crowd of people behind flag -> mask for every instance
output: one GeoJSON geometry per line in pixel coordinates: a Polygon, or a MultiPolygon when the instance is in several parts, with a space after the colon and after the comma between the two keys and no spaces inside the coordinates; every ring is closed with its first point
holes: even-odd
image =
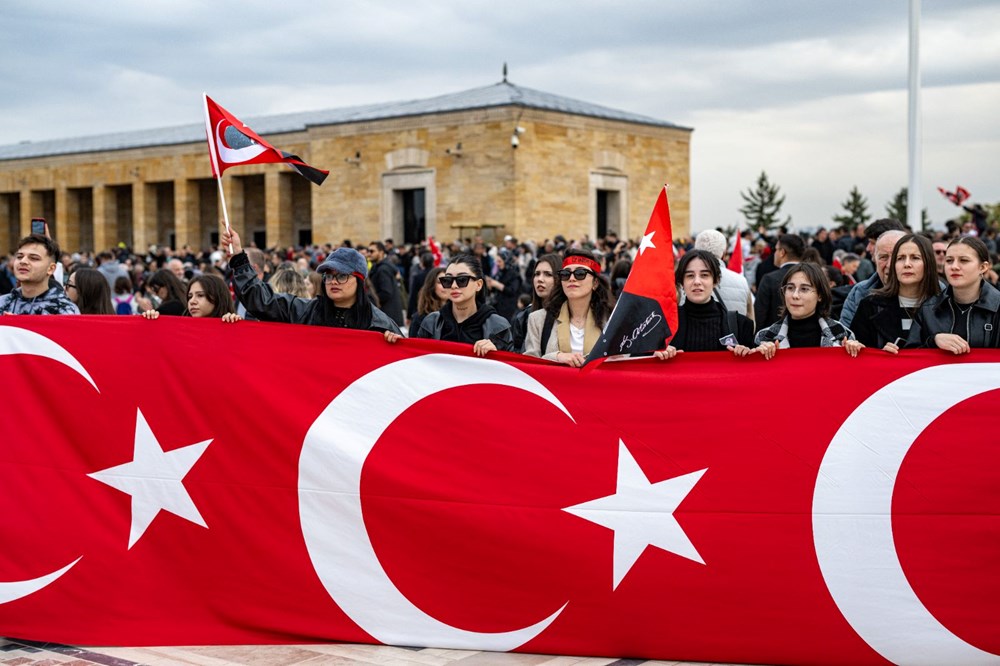
{"type": "MultiPolygon", "coordinates": [[[[139,254],[122,245],[101,253],[64,252],[45,234],[23,238],[0,270],[0,314],[129,314],[219,317],[234,322],[240,318],[375,330],[391,343],[407,336],[466,342],[481,356],[497,350],[522,352],[579,368],[586,362],[626,285],[629,271],[648,239],[620,239],[613,232],[600,239],[554,237],[541,242],[521,241],[509,235],[496,245],[472,237],[438,245],[434,240],[397,247],[390,238],[360,246],[350,241],[264,250],[242,247],[237,230],[223,231],[219,246],[201,251],[153,246],[139,254]]],[[[681,352],[730,350],[737,358],[756,352],[770,359],[782,348],[805,346],[841,346],[853,357],[865,346],[895,353],[907,347],[935,347],[962,354],[974,347],[1000,347],[1000,302],[996,229],[951,228],[944,232],[912,233],[896,220],[884,219],[851,231],[820,229],[811,234],[746,230],[731,242],[717,229],[672,244],[678,300],[676,324],[660,342],[656,357],[666,360],[681,352]]]]}

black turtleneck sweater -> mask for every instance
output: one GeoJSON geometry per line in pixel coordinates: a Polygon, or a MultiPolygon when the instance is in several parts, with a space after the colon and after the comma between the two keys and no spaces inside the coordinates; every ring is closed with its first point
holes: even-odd
{"type": "Polygon", "coordinates": [[[676,349],[693,352],[726,350],[719,341],[723,336],[723,310],[713,299],[703,304],[697,304],[687,299],[678,311],[678,332],[670,343],[676,349]]]}
{"type": "Polygon", "coordinates": [[[819,347],[821,339],[821,330],[818,313],[814,311],[813,315],[803,319],[794,319],[789,316],[788,323],[788,343],[790,348],[809,347],[819,347]]]}

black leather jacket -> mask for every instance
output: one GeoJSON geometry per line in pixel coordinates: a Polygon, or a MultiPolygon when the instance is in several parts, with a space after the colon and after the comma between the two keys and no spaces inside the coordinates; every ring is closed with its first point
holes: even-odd
{"type": "Polygon", "coordinates": [[[940,333],[954,333],[959,335],[974,348],[1000,348],[1000,331],[997,330],[1000,325],[1000,291],[987,282],[983,280],[979,299],[971,306],[965,330],[953,330],[958,316],[958,307],[954,300],[951,285],[941,295],[924,303],[917,316],[924,346],[935,347],[934,336],[940,333]]]}

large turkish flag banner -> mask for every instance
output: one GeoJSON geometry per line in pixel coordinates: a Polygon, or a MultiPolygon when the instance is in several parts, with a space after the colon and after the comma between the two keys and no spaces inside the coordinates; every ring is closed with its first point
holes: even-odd
{"type": "Polygon", "coordinates": [[[997,663],[1000,644],[1000,447],[996,446],[1000,351],[976,350],[960,359],[930,350],[890,355],[867,350],[853,360],[837,349],[785,350],[773,360],[708,353],[609,363],[588,374],[511,354],[472,358],[467,347],[415,339],[387,345],[378,334],[289,325],[166,318],[0,317],[0,376],[5,377],[0,446],[0,635],[66,643],[120,645],[348,641],[478,649],[774,664],[997,663]],[[742,427],[733,428],[732,411],[741,410],[742,427]]]}

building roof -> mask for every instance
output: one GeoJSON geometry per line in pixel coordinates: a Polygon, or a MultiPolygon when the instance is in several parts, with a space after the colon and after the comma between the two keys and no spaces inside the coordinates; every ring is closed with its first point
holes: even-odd
{"type": "MultiPolygon", "coordinates": [[[[424,99],[365,105],[325,110],[242,118],[257,134],[264,135],[301,131],[308,127],[373,121],[412,116],[511,106],[552,111],[575,115],[653,126],[686,129],[678,125],[646,116],[622,111],[516,85],[505,80],[490,86],[424,99]]],[[[8,160],[191,143],[205,140],[205,126],[203,122],[180,126],[14,144],[0,147],[0,160],[8,160]]]]}

